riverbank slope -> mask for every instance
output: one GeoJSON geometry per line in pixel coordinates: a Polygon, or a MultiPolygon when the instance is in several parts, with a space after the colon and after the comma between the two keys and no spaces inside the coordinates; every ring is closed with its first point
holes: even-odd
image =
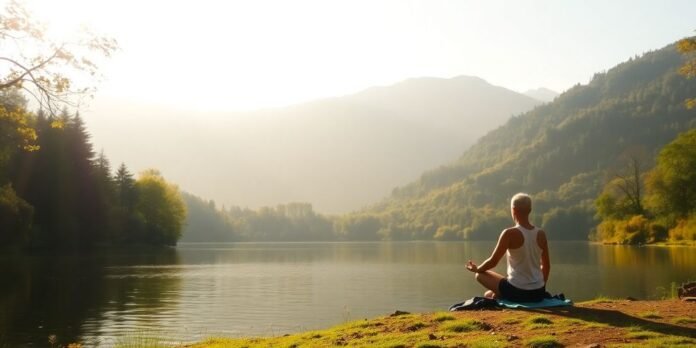
{"type": "Polygon", "coordinates": [[[677,300],[639,301],[599,299],[569,307],[538,310],[493,310],[395,315],[352,322],[328,329],[275,337],[251,338],[212,338],[205,341],[186,346],[192,348],[245,347],[326,347],[337,346],[370,347],[549,347],[577,346],[587,347],[651,347],[696,346],[696,303],[677,300]]]}

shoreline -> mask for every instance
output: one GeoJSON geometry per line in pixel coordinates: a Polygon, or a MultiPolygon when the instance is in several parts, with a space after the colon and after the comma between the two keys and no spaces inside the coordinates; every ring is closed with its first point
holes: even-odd
{"type": "Polygon", "coordinates": [[[456,347],[554,347],[575,346],[598,347],[621,347],[696,346],[696,302],[687,302],[676,299],[649,301],[614,300],[601,298],[564,307],[529,310],[510,309],[452,312],[414,313],[396,312],[389,316],[354,321],[326,329],[302,332],[273,337],[211,338],[195,343],[179,346],[188,348],[255,347],[326,347],[331,346],[417,348],[456,347]]]}

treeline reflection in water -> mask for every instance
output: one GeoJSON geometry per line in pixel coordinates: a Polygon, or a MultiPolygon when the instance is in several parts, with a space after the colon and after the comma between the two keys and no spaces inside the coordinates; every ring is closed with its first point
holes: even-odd
{"type": "MultiPolygon", "coordinates": [[[[481,293],[471,274],[464,270],[464,263],[469,259],[481,261],[489,255],[495,242],[380,242],[374,243],[274,243],[184,244],[175,249],[101,251],[87,254],[66,252],[57,254],[6,254],[0,257],[0,269],[3,282],[0,288],[0,346],[32,343],[36,346],[46,346],[50,335],[55,335],[57,343],[81,342],[90,345],[111,345],[132,336],[153,335],[175,342],[194,340],[211,335],[269,335],[325,327],[345,321],[386,314],[395,310],[422,311],[443,310],[451,304],[481,293]]],[[[562,292],[578,302],[602,295],[613,297],[658,298],[669,295],[671,285],[696,278],[696,252],[690,247],[642,247],[597,245],[581,242],[551,242],[552,275],[547,289],[554,293],[562,292]]],[[[496,270],[505,274],[505,264],[500,264],[496,270]]]]}

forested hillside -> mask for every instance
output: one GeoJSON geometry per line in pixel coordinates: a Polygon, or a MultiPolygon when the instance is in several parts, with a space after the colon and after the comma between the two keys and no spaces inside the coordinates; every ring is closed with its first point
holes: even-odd
{"type": "MultiPolygon", "coordinates": [[[[687,79],[677,72],[685,59],[671,46],[633,58],[605,72],[597,73],[587,85],[576,85],[553,101],[511,119],[504,125],[487,134],[453,163],[425,173],[415,182],[393,190],[391,196],[369,208],[342,216],[326,217],[314,213],[309,204],[291,204],[294,208],[303,207],[302,214],[289,213],[288,206],[282,205],[254,210],[232,207],[218,213],[225,217],[227,237],[214,240],[228,240],[230,235],[243,240],[394,240],[433,239],[441,240],[494,239],[500,230],[511,223],[509,215],[509,199],[516,192],[528,192],[534,196],[534,220],[548,229],[551,239],[586,239],[598,222],[595,218],[595,200],[606,183],[630,169],[631,163],[637,163],[641,172],[653,167],[656,156],[662,147],[683,132],[696,127],[696,111],[685,109],[684,100],[696,94],[696,81],[687,79]]],[[[189,228],[188,233],[201,233],[189,228]]]]}
{"type": "Polygon", "coordinates": [[[389,238],[435,237],[441,239],[470,239],[493,238],[502,227],[509,223],[508,198],[517,191],[532,193],[535,199],[536,220],[544,225],[555,239],[585,239],[593,224],[593,202],[608,177],[625,166],[624,159],[637,154],[646,167],[651,167],[658,150],[671,141],[680,133],[696,126],[696,112],[685,108],[683,101],[696,93],[696,82],[677,73],[685,58],[671,45],[629,60],[605,72],[597,73],[588,85],[577,85],[550,102],[510,120],[503,126],[487,134],[453,163],[425,173],[417,182],[394,190],[390,198],[359,214],[378,216],[383,223],[378,232],[389,238]]]}

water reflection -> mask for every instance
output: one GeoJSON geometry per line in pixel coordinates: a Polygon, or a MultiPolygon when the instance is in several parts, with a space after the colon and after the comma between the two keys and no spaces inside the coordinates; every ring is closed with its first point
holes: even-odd
{"type": "Polygon", "coordinates": [[[135,263],[172,265],[178,262],[176,250],[162,250],[139,253],[114,252],[94,254],[66,253],[45,255],[41,254],[13,254],[0,256],[0,276],[4,280],[0,289],[0,346],[49,345],[49,336],[55,335],[56,346],[79,341],[85,342],[85,337],[97,339],[100,333],[112,330],[109,321],[111,313],[126,313],[128,308],[144,312],[145,316],[156,313],[168,305],[167,299],[178,293],[177,287],[180,280],[174,277],[156,282],[146,282],[136,277],[124,277],[117,280],[110,279],[109,268],[135,263]]]}
{"type": "MultiPolygon", "coordinates": [[[[278,243],[184,244],[177,248],[155,252],[111,252],[92,255],[5,255],[0,258],[3,285],[0,289],[0,345],[14,346],[25,342],[45,347],[48,335],[55,334],[61,344],[78,340],[89,345],[116,343],[117,338],[144,332],[169,337],[175,342],[198,339],[212,335],[270,335],[325,327],[346,321],[387,314],[397,309],[411,311],[443,310],[451,304],[483,292],[464,267],[466,259],[481,261],[489,256],[495,242],[395,242],[390,243],[278,243]]],[[[607,246],[575,242],[551,242],[552,273],[548,288],[552,292],[562,292],[578,302],[599,296],[650,298],[663,296],[672,282],[680,283],[696,277],[696,255],[693,248],[674,248],[607,246]]],[[[502,263],[496,270],[506,273],[502,263]]]]}

